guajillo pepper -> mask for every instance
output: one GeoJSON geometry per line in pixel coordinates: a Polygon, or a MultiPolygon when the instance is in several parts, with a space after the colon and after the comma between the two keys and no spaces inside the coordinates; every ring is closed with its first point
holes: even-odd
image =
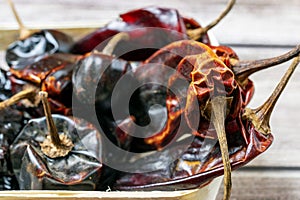
{"type": "Polygon", "coordinates": [[[195,20],[183,17],[179,13],[176,9],[163,8],[155,7],[153,6],[130,11],[120,15],[119,19],[112,21],[105,26],[89,34],[74,44],[72,52],[78,54],[84,54],[90,52],[95,48],[99,51],[101,51],[109,38],[120,32],[127,32],[129,35],[129,41],[124,41],[118,45],[113,54],[126,60],[132,60],[139,61],[144,60],[147,58],[157,50],[166,45],[177,40],[188,39],[194,39],[209,44],[210,42],[207,31],[216,25],[231,9],[235,2],[235,0],[231,0],[222,14],[215,20],[207,26],[202,28],[195,20]]]}
{"type": "MultiPolygon", "coordinates": [[[[151,169],[152,166],[153,171],[148,173],[124,173],[122,177],[118,180],[115,189],[122,190],[168,190],[191,189],[200,187],[206,184],[214,178],[224,174],[224,169],[228,163],[222,163],[221,154],[221,146],[213,139],[196,136],[193,141],[180,157],[174,161],[170,160],[169,156],[175,153],[180,149],[180,145],[185,145],[180,141],[176,141],[178,145],[163,154],[159,160],[169,164],[168,167],[164,166],[157,169],[157,159],[151,160],[156,155],[147,155],[141,159],[150,162],[143,162],[151,169]]],[[[228,153],[232,170],[239,168],[246,164],[269,148],[273,141],[273,136],[271,133],[269,124],[270,116],[275,104],[299,62],[300,56],[297,56],[268,100],[263,105],[256,109],[241,109],[239,115],[231,121],[220,121],[217,123],[223,123],[225,130],[228,143],[228,153]]],[[[214,105],[214,101],[213,97],[210,104],[213,111],[208,113],[214,114],[213,121],[217,116],[222,117],[222,115],[217,114],[219,110],[223,110],[221,104],[214,105]],[[219,105],[221,109],[215,108],[219,105]]],[[[224,199],[228,199],[230,194],[230,184],[227,184],[227,192],[224,193],[224,199]]],[[[215,124],[216,129],[210,131],[219,131],[215,124]]],[[[225,178],[229,180],[229,178],[225,173],[225,178]]],[[[221,100],[223,103],[228,101],[221,100]]]]}

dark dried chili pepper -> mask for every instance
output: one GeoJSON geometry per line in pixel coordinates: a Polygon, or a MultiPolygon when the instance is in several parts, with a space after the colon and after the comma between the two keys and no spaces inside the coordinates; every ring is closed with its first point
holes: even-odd
{"type": "MultiPolygon", "coordinates": [[[[151,55],[156,49],[165,45],[175,40],[183,39],[185,37],[181,34],[186,30],[182,19],[176,9],[171,9],[151,7],[134,10],[120,15],[121,20],[119,19],[112,21],[105,26],[91,33],[75,43],[72,52],[78,54],[83,54],[92,51],[95,47],[116,34],[122,32],[128,32],[130,36],[130,40],[127,42],[122,42],[118,47],[114,53],[116,55],[126,57],[127,56],[129,60],[144,60],[149,55],[144,55],[143,50],[145,53],[145,46],[151,55]],[[123,49],[124,45],[127,55],[119,52],[117,52],[123,49]],[[128,49],[135,50],[134,54],[128,53],[128,49]],[[171,30],[175,31],[172,35],[171,30]],[[151,29],[150,27],[156,27],[151,29]],[[161,29],[154,29],[159,28],[161,29]]],[[[97,50],[101,51],[101,47],[97,50]]]]}
{"type": "MultiPolygon", "coordinates": [[[[124,174],[117,182],[115,189],[120,190],[172,190],[197,188],[205,184],[214,178],[224,173],[224,166],[222,162],[219,144],[213,139],[203,138],[196,136],[186,151],[166,168],[162,167],[159,169],[152,168],[154,172],[146,173],[142,173],[124,174]]],[[[246,164],[260,154],[267,150],[272,143],[273,139],[270,129],[269,122],[271,113],[279,97],[300,60],[300,55],[294,61],[268,100],[260,107],[256,109],[242,109],[239,116],[231,121],[224,121],[220,123],[225,123],[226,136],[228,141],[228,150],[232,169],[236,169],[246,164]]],[[[179,141],[177,146],[170,151],[166,151],[163,158],[166,163],[170,162],[169,155],[179,150],[180,143],[179,141]]],[[[141,163],[145,163],[151,170],[151,166],[158,167],[152,161],[157,162],[157,159],[153,159],[154,155],[151,159],[151,156],[141,158],[146,161],[141,163]]],[[[230,193],[224,194],[225,199],[229,199],[230,193]]],[[[215,111],[211,112],[216,114],[215,111]]]]}
{"type": "Polygon", "coordinates": [[[72,77],[74,93],[73,97],[73,110],[77,117],[85,118],[87,120],[95,124],[100,124],[102,129],[109,139],[115,143],[118,143],[118,139],[116,139],[117,133],[115,133],[117,125],[117,121],[124,120],[127,115],[124,107],[120,106],[120,102],[112,102],[112,94],[119,79],[128,79],[128,83],[122,85],[117,93],[117,99],[121,100],[122,98],[132,86],[130,83],[132,78],[132,72],[131,74],[132,67],[129,62],[115,57],[111,55],[114,49],[119,42],[127,39],[129,34],[123,33],[119,33],[112,38],[102,52],[94,51],[87,54],[79,59],[74,68],[74,72],[72,77]],[[120,118],[114,119],[112,112],[112,107],[118,110],[121,114],[120,118]],[[98,119],[95,119],[87,113],[94,113],[95,111],[98,119]]]}
{"type": "MultiPolygon", "coordinates": [[[[23,112],[18,110],[16,106],[7,106],[7,107],[0,109],[0,190],[15,190],[19,188],[16,178],[13,172],[12,167],[9,150],[9,146],[13,141],[21,129],[26,123],[26,119],[23,112]]],[[[12,95],[10,87],[10,82],[7,78],[5,72],[0,71],[0,101],[2,102],[8,99],[12,95]]]]}
{"type": "Polygon", "coordinates": [[[18,184],[16,178],[13,173],[12,169],[10,156],[9,153],[9,145],[5,134],[2,133],[2,129],[1,131],[0,136],[0,191],[3,190],[15,190],[19,189],[18,184]]]}
{"type": "Polygon", "coordinates": [[[29,64],[37,61],[47,55],[55,53],[68,53],[73,43],[73,39],[69,36],[59,31],[55,30],[42,30],[31,34],[28,28],[27,30],[21,21],[11,0],[8,0],[12,10],[19,25],[20,29],[20,39],[14,42],[9,45],[6,51],[6,55],[5,56],[7,64],[12,68],[17,69],[21,69],[25,66],[29,64]]]}
{"type": "Polygon", "coordinates": [[[105,41],[116,34],[122,32],[127,32],[129,35],[129,40],[121,42],[114,51],[113,54],[126,60],[144,60],[147,58],[158,49],[172,42],[179,40],[191,38],[209,44],[210,42],[207,33],[208,30],[214,26],[227,14],[234,4],[236,0],[231,0],[223,13],[214,21],[207,26],[203,28],[193,19],[186,18],[181,16],[176,9],[153,7],[148,7],[130,11],[120,15],[120,19],[115,20],[109,23],[105,26],[89,34],[75,43],[72,52],[78,54],[83,54],[91,51],[95,48],[100,51],[102,50],[106,43],[105,41]],[[101,45],[97,47],[100,43],[101,45]]]}
{"type": "Polygon", "coordinates": [[[47,102],[47,92],[39,92],[44,106],[46,117],[30,120],[10,147],[11,152],[13,168],[20,185],[20,189],[46,189],[50,190],[57,189],[95,190],[98,186],[101,174],[102,164],[101,162],[102,158],[101,152],[102,145],[100,133],[89,123],[84,120],[76,118],[70,118],[60,115],[51,115],[49,105],[47,102]]]}
{"type": "Polygon", "coordinates": [[[0,190],[14,190],[19,189],[19,187],[15,176],[13,172],[10,154],[9,147],[9,146],[13,141],[23,126],[26,121],[24,118],[23,113],[19,111],[16,108],[8,107],[0,111],[0,190]]]}
{"type": "MultiPolygon", "coordinates": [[[[10,75],[9,77],[11,81],[13,94],[23,91],[27,86],[34,87],[38,90],[47,91],[49,94],[49,100],[51,105],[51,109],[53,113],[58,113],[68,115],[71,113],[72,100],[71,96],[72,96],[72,77],[74,65],[79,57],[71,54],[61,54],[57,53],[45,57],[36,62],[26,66],[22,69],[10,69],[10,75]]],[[[35,104],[33,109],[29,108],[27,110],[32,116],[37,117],[44,115],[41,108],[37,109],[35,104]]],[[[26,104],[25,107],[29,107],[26,104]]]]}

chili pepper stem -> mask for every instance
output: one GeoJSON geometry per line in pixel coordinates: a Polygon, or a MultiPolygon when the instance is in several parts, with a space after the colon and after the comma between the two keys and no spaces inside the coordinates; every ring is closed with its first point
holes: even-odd
{"type": "Polygon", "coordinates": [[[212,121],[217,133],[218,138],[220,146],[222,157],[224,168],[224,193],[223,198],[224,200],[228,200],[230,197],[232,184],[231,179],[231,167],[229,158],[228,147],[226,136],[225,127],[225,119],[227,102],[226,97],[220,96],[216,96],[218,97],[214,97],[211,101],[212,111],[212,121]]]}
{"type": "Polygon", "coordinates": [[[216,19],[206,26],[202,28],[202,27],[195,29],[187,30],[187,34],[190,39],[194,40],[198,40],[212,28],[220,22],[229,12],[232,8],[236,1],[237,0],[230,0],[227,5],[225,9],[216,19]]]}
{"type": "Polygon", "coordinates": [[[41,102],[42,101],[45,114],[47,121],[47,126],[50,133],[51,138],[54,145],[57,146],[61,146],[61,143],[58,132],[54,123],[53,119],[51,115],[51,111],[50,106],[47,99],[48,95],[47,92],[42,91],[38,93],[41,98],[41,102]]]}
{"type": "Polygon", "coordinates": [[[30,35],[31,33],[24,25],[20,17],[19,16],[17,11],[12,0],[7,0],[8,4],[9,4],[11,9],[18,24],[19,28],[20,35],[20,39],[24,39],[30,35]]]}
{"type": "Polygon", "coordinates": [[[244,113],[243,117],[250,118],[257,129],[264,134],[267,135],[271,133],[271,131],[269,123],[272,112],[275,106],[275,105],[287,84],[291,76],[295,70],[300,61],[300,53],[293,61],[289,68],[288,69],[275,89],[271,95],[263,105],[255,109],[251,109],[247,108],[244,113]]]}
{"type": "Polygon", "coordinates": [[[118,44],[119,42],[129,40],[129,34],[124,32],[121,32],[117,34],[112,37],[108,43],[104,48],[102,51],[102,53],[108,55],[112,55],[114,51],[114,50],[118,44]]]}
{"type": "Polygon", "coordinates": [[[50,136],[50,138],[46,138],[42,144],[41,145],[41,146],[43,153],[52,158],[65,156],[66,155],[70,152],[74,145],[73,144],[71,140],[67,138],[64,134],[59,135],[53,119],[52,116],[50,106],[47,97],[48,97],[48,93],[40,90],[39,95],[43,104],[43,106],[46,118],[47,125],[50,136]]]}
{"type": "Polygon", "coordinates": [[[37,89],[35,88],[29,88],[27,89],[22,91],[14,95],[8,99],[4,100],[5,101],[0,102],[0,110],[6,109],[5,108],[15,104],[19,102],[24,99],[34,99],[36,97],[37,93],[37,89]]]}
{"type": "Polygon", "coordinates": [[[238,61],[234,59],[230,60],[237,81],[243,85],[244,82],[247,81],[248,77],[252,74],[258,71],[277,65],[285,62],[296,56],[300,53],[300,45],[297,45],[297,46],[288,52],[279,56],[271,58],[259,60],[249,61],[238,61]]]}

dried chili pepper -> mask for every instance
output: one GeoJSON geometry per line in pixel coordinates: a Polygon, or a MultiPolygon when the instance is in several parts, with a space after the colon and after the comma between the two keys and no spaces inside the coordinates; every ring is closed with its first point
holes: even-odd
{"type": "Polygon", "coordinates": [[[17,13],[15,8],[12,2],[12,0],[8,0],[12,10],[19,25],[20,29],[20,39],[10,44],[7,49],[5,57],[7,63],[11,68],[18,69],[22,68],[27,65],[31,63],[35,62],[47,55],[55,53],[63,52],[67,53],[71,47],[73,43],[73,39],[69,36],[59,31],[55,30],[42,30],[34,33],[30,33],[29,29],[26,29],[17,13]]]}
{"type": "MultiPolygon", "coordinates": [[[[139,89],[134,98],[136,99],[135,106],[138,104],[138,108],[136,113],[132,113],[135,118],[139,120],[137,124],[145,124],[149,123],[148,111],[153,103],[159,104],[164,107],[168,114],[166,122],[161,120],[166,125],[158,133],[153,132],[149,134],[153,136],[146,139],[146,144],[138,140],[139,145],[133,145],[139,148],[144,146],[147,150],[147,143],[160,148],[162,147],[175,137],[178,123],[185,107],[187,95],[179,97],[177,97],[169,91],[179,89],[179,94],[187,94],[188,87],[183,85],[186,80],[192,82],[192,77],[191,73],[196,65],[197,66],[201,59],[208,60],[217,58],[228,66],[227,72],[231,73],[225,76],[231,78],[232,85],[236,85],[237,89],[232,90],[227,90],[226,92],[232,91],[229,96],[233,97],[230,113],[227,120],[233,119],[239,114],[239,110],[247,105],[254,92],[253,82],[247,77],[252,73],[283,62],[300,53],[300,46],[298,46],[287,53],[277,57],[254,61],[239,61],[237,56],[230,47],[220,46],[207,46],[199,42],[188,40],[183,40],[172,43],[158,51],[145,61],[143,65],[139,66],[136,71],[135,76],[145,80],[147,84],[139,89]],[[165,80],[159,82],[169,82],[168,89],[151,83],[158,80],[165,80]],[[171,73],[164,66],[170,67],[175,69],[179,72],[173,76],[174,69],[171,73]]],[[[210,131],[206,132],[211,122],[202,116],[199,125],[197,133],[204,137],[210,137],[217,138],[216,134],[212,135],[210,131]]],[[[196,124],[198,117],[186,116],[187,124],[196,124]]],[[[201,97],[204,102],[211,93],[207,89],[205,98],[201,97]]],[[[190,114],[191,116],[194,107],[190,106],[191,111],[190,114]]],[[[226,86],[226,82],[219,83],[226,86]]],[[[203,82],[201,88],[206,86],[203,82]]],[[[219,70],[216,64],[216,70],[219,70]]],[[[192,105],[194,103],[188,102],[192,105]]]]}
{"type": "MultiPolygon", "coordinates": [[[[198,46],[202,52],[197,54],[185,56],[182,60],[179,53],[173,55],[180,58],[176,60],[168,52],[162,56],[169,59],[160,59],[164,62],[169,62],[174,65],[179,73],[176,73],[169,78],[170,88],[174,85],[181,89],[180,79],[188,79],[191,83],[188,89],[184,88],[182,93],[186,92],[188,94],[181,96],[175,105],[174,103],[178,97],[173,98],[170,94],[165,103],[171,103],[179,108],[175,109],[171,106],[166,106],[168,109],[168,120],[162,131],[144,140],[148,144],[153,144],[161,149],[164,143],[175,137],[174,130],[174,126],[183,111],[186,120],[193,133],[201,137],[211,137],[220,139],[221,150],[225,173],[225,191],[224,198],[227,199],[230,195],[231,181],[230,176],[231,172],[229,161],[225,131],[225,125],[221,126],[216,122],[223,121],[231,122],[239,117],[241,111],[246,104],[241,92],[243,90],[230,68],[229,68],[211,51],[209,47],[199,43],[198,46]],[[212,132],[209,128],[211,118],[217,131],[212,132]],[[196,116],[200,109],[200,120],[196,116]],[[218,111],[217,113],[212,112],[216,106],[218,111]],[[225,105],[221,106],[220,99],[221,99],[225,105]],[[185,103],[179,103],[184,99],[185,103]],[[217,97],[223,94],[222,98],[217,97]],[[180,104],[185,106],[180,108],[180,104]],[[213,103],[216,99],[217,103],[213,103]],[[199,104],[199,109],[196,108],[199,104]],[[194,126],[199,122],[199,125],[194,126]]],[[[294,57],[297,52],[299,53],[299,47],[296,48],[282,57],[294,57]]],[[[270,63],[277,64],[277,59],[268,60],[269,66],[263,60],[261,65],[269,67],[270,63]]],[[[247,136],[244,132],[242,137],[247,138],[247,136]]],[[[283,60],[281,55],[280,60],[283,60]]],[[[160,71],[160,76],[163,71],[160,71]]],[[[184,50],[177,48],[184,52],[184,50]]],[[[149,72],[145,70],[147,74],[149,72]]],[[[188,48],[193,50],[193,48],[188,48]]]]}
{"type": "MultiPolygon", "coordinates": [[[[72,83],[71,79],[74,65],[79,57],[71,54],[61,54],[57,53],[45,57],[36,62],[26,66],[22,69],[10,69],[11,74],[9,77],[11,81],[13,94],[23,91],[29,85],[30,87],[34,87],[38,90],[47,91],[49,94],[49,99],[51,106],[52,112],[57,113],[68,115],[71,113],[72,99],[71,97],[72,93],[72,83]]],[[[31,113],[33,116],[38,117],[43,115],[42,109],[37,109],[35,104],[33,109],[28,108],[27,111],[31,113]]]]}
{"type": "MultiPolygon", "coordinates": [[[[131,60],[142,60],[148,55],[143,55],[145,51],[145,46],[150,49],[146,50],[151,54],[158,48],[175,40],[182,39],[183,35],[178,34],[183,32],[185,28],[183,21],[176,9],[169,9],[153,7],[149,7],[130,11],[120,15],[121,20],[117,19],[109,23],[105,26],[91,33],[75,43],[72,52],[78,54],[83,54],[91,51],[98,45],[118,33],[127,31],[130,35],[130,40],[119,45],[114,54],[117,55],[122,55],[118,49],[122,50],[125,44],[126,56],[131,60]],[[133,49],[135,55],[128,53],[128,49],[133,49]],[[145,27],[151,27],[162,28],[160,29],[148,29],[145,27]],[[169,30],[176,31],[173,35],[169,30]],[[152,47],[156,49],[151,49],[148,47],[152,47]]],[[[100,51],[103,49],[97,49],[100,51]]]]}
{"type": "MultiPolygon", "coordinates": [[[[132,69],[130,63],[124,60],[116,58],[117,57],[111,55],[114,49],[119,42],[127,39],[129,34],[123,33],[119,33],[112,38],[102,52],[94,51],[85,55],[79,59],[74,68],[74,72],[72,77],[74,92],[74,97],[73,99],[76,105],[73,106],[73,110],[75,109],[76,116],[81,117],[95,124],[100,123],[101,127],[111,141],[118,143],[117,138],[116,140],[117,133],[114,133],[116,129],[117,125],[116,121],[124,119],[127,115],[124,108],[121,106],[119,102],[111,102],[112,94],[116,84],[121,77],[131,79],[132,75],[131,71],[132,69]],[[119,110],[121,114],[120,118],[114,119],[112,112],[112,107],[119,110]],[[96,112],[98,119],[93,119],[93,117],[85,113],[92,113],[96,112]]],[[[117,94],[119,101],[125,95],[131,86],[130,81],[128,81],[128,84],[124,84],[117,94]]]]}
{"type": "MultiPolygon", "coordinates": [[[[0,110],[0,190],[15,190],[19,188],[16,178],[13,172],[12,167],[9,150],[9,146],[13,141],[21,129],[26,123],[26,119],[22,111],[18,110],[16,106],[8,106],[0,110]]],[[[6,100],[12,95],[10,87],[10,81],[6,78],[6,73],[0,70],[0,100],[1,102],[6,100]]]]}
{"type": "Polygon", "coordinates": [[[17,181],[12,169],[11,157],[10,156],[9,146],[13,141],[21,129],[23,127],[25,122],[26,122],[23,116],[23,113],[14,108],[8,107],[0,111],[0,190],[15,190],[19,188],[18,185],[17,181]]]}
{"type": "MultiPolygon", "coordinates": [[[[98,45],[105,41],[116,34],[122,32],[127,32],[129,35],[129,40],[119,44],[113,53],[114,54],[121,57],[126,60],[144,60],[147,58],[158,49],[174,41],[191,38],[209,44],[210,42],[207,33],[208,30],[216,25],[230,10],[234,4],[236,0],[231,0],[223,13],[214,21],[207,26],[203,28],[193,19],[186,18],[181,16],[176,9],[153,7],[148,7],[130,11],[120,15],[120,19],[115,20],[109,23],[105,26],[89,34],[74,44],[72,51],[73,53],[82,54],[92,51],[98,45]],[[128,49],[133,50],[128,53],[128,49]]],[[[97,48],[100,52],[105,45],[105,43],[97,48]]]]}
{"type": "Polygon", "coordinates": [[[0,191],[3,190],[14,190],[19,189],[18,184],[16,178],[13,173],[11,163],[9,152],[9,145],[5,134],[2,133],[2,129],[0,135],[0,191]]]}
{"type": "Polygon", "coordinates": [[[102,158],[101,151],[102,146],[100,133],[89,123],[84,120],[74,118],[70,118],[60,115],[51,115],[46,92],[39,92],[44,106],[46,117],[31,120],[24,128],[11,146],[11,152],[13,168],[18,180],[21,189],[50,189],[48,190],[58,189],[95,190],[99,183],[99,179],[101,175],[102,164],[101,162],[102,158]]]}
{"type": "MultiPolygon", "coordinates": [[[[223,174],[224,170],[224,166],[222,162],[219,144],[214,139],[202,138],[197,136],[180,158],[173,162],[166,168],[162,167],[158,169],[154,162],[158,160],[150,156],[146,156],[142,159],[146,161],[146,165],[151,169],[151,165],[154,172],[146,173],[142,173],[124,174],[117,182],[115,188],[118,190],[172,190],[197,188],[205,184],[214,178],[223,174]]],[[[225,127],[228,144],[228,150],[232,169],[236,169],[246,164],[260,154],[267,150],[273,142],[273,136],[271,133],[269,124],[270,116],[275,104],[300,60],[300,55],[294,61],[268,100],[260,107],[256,109],[242,109],[239,116],[231,121],[223,121],[225,127]]],[[[178,150],[181,143],[178,141],[178,145],[171,150],[167,151],[161,159],[168,163],[170,154],[172,154],[178,150]]],[[[224,199],[228,199],[230,195],[230,190],[224,194],[224,199]]],[[[213,115],[217,114],[213,107],[213,115]]],[[[211,131],[219,131],[217,129],[211,131]]],[[[215,104],[221,106],[221,104],[215,104]]]]}

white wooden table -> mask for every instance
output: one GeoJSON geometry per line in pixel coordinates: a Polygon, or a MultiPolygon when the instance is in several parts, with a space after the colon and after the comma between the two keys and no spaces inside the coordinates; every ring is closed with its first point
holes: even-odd
{"type": "MultiPolygon", "coordinates": [[[[300,93],[300,69],[298,69],[293,76],[282,96],[279,100],[271,119],[271,126],[276,140],[268,151],[245,167],[233,173],[233,182],[232,199],[241,199],[245,200],[256,199],[300,199],[300,93]]],[[[230,46],[235,50],[241,59],[258,59],[280,55],[300,43],[300,0],[238,0],[232,11],[212,32],[221,44],[230,46]]],[[[217,16],[225,6],[227,2],[223,0],[132,0],[128,1],[96,0],[62,0],[58,1],[42,0],[15,0],[16,6],[23,20],[28,27],[39,28],[53,27],[57,28],[88,27],[94,28],[100,26],[117,17],[119,13],[148,5],[156,5],[176,8],[183,14],[194,18],[206,25],[217,16]]],[[[255,94],[249,106],[256,107],[264,102],[271,92],[290,63],[290,61],[277,67],[260,72],[250,77],[255,83],[256,89],[255,94]]],[[[0,1],[0,29],[11,30],[17,29],[17,25],[5,1],[0,1]]],[[[0,44],[1,48],[13,39],[11,34],[7,35],[0,31],[0,44]]],[[[218,199],[222,198],[222,190],[221,188],[218,199]]],[[[79,32],[70,32],[74,35],[79,32]]]]}

